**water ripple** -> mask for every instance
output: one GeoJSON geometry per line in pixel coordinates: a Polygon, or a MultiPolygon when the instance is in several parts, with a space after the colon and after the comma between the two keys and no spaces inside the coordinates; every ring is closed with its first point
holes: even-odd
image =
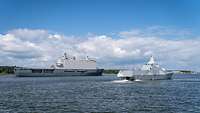
{"type": "Polygon", "coordinates": [[[7,77],[0,77],[0,113],[67,113],[65,112],[74,113],[90,113],[94,112],[98,113],[102,112],[111,113],[134,113],[132,112],[141,113],[196,113],[200,112],[200,82],[196,82],[200,80],[200,77],[188,76],[176,76],[173,80],[153,81],[142,81],[136,82],[119,80],[116,76],[87,77],[60,77],[24,78],[18,78],[11,76],[7,77]]]}

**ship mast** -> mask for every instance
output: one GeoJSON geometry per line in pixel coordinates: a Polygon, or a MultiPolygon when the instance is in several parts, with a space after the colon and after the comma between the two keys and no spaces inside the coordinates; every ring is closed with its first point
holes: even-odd
{"type": "Polygon", "coordinates": [[[151,56],[150,59],[147,64],[148,64],[152,65],[156,63],[153,56],[151,56]]]}

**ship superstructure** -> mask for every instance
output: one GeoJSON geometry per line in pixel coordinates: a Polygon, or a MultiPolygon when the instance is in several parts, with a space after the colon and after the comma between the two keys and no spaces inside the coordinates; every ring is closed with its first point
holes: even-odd
{"type": "Polygon", "coordinates": [[[64,56],[61,57],[61,58],[57,60],[56,64],[51,66],[52,68],[61,69],[96,69],[96,60],[88,57],[88,56],[84,59],[76,58],[78,57],[68,55],[65,53],[64,52],[64,56]]]}

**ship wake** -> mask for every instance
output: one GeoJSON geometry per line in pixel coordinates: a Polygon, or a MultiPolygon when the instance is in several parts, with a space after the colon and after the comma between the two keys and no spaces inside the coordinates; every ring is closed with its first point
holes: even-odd
{"type": "Polygon", "coordinates": [[[137,79],[133,81],[127,80],[118,80],[110,81],[113,83],[131,83],[135,81],[135,82],[139,82],[143,80],[141,80],[137,79]]]}

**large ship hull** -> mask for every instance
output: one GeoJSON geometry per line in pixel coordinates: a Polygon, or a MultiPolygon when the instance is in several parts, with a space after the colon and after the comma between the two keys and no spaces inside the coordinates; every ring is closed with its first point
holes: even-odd
{"type": "Polygon", "coordinates": [[[64,76],[62,77],[69,76],[101,76],[103,71],[103,69],[40,69],[24,68],[16,68],[15,71],[15,75],[18,77],[59,77],[57,76],[61,77],[64,76]]]}

